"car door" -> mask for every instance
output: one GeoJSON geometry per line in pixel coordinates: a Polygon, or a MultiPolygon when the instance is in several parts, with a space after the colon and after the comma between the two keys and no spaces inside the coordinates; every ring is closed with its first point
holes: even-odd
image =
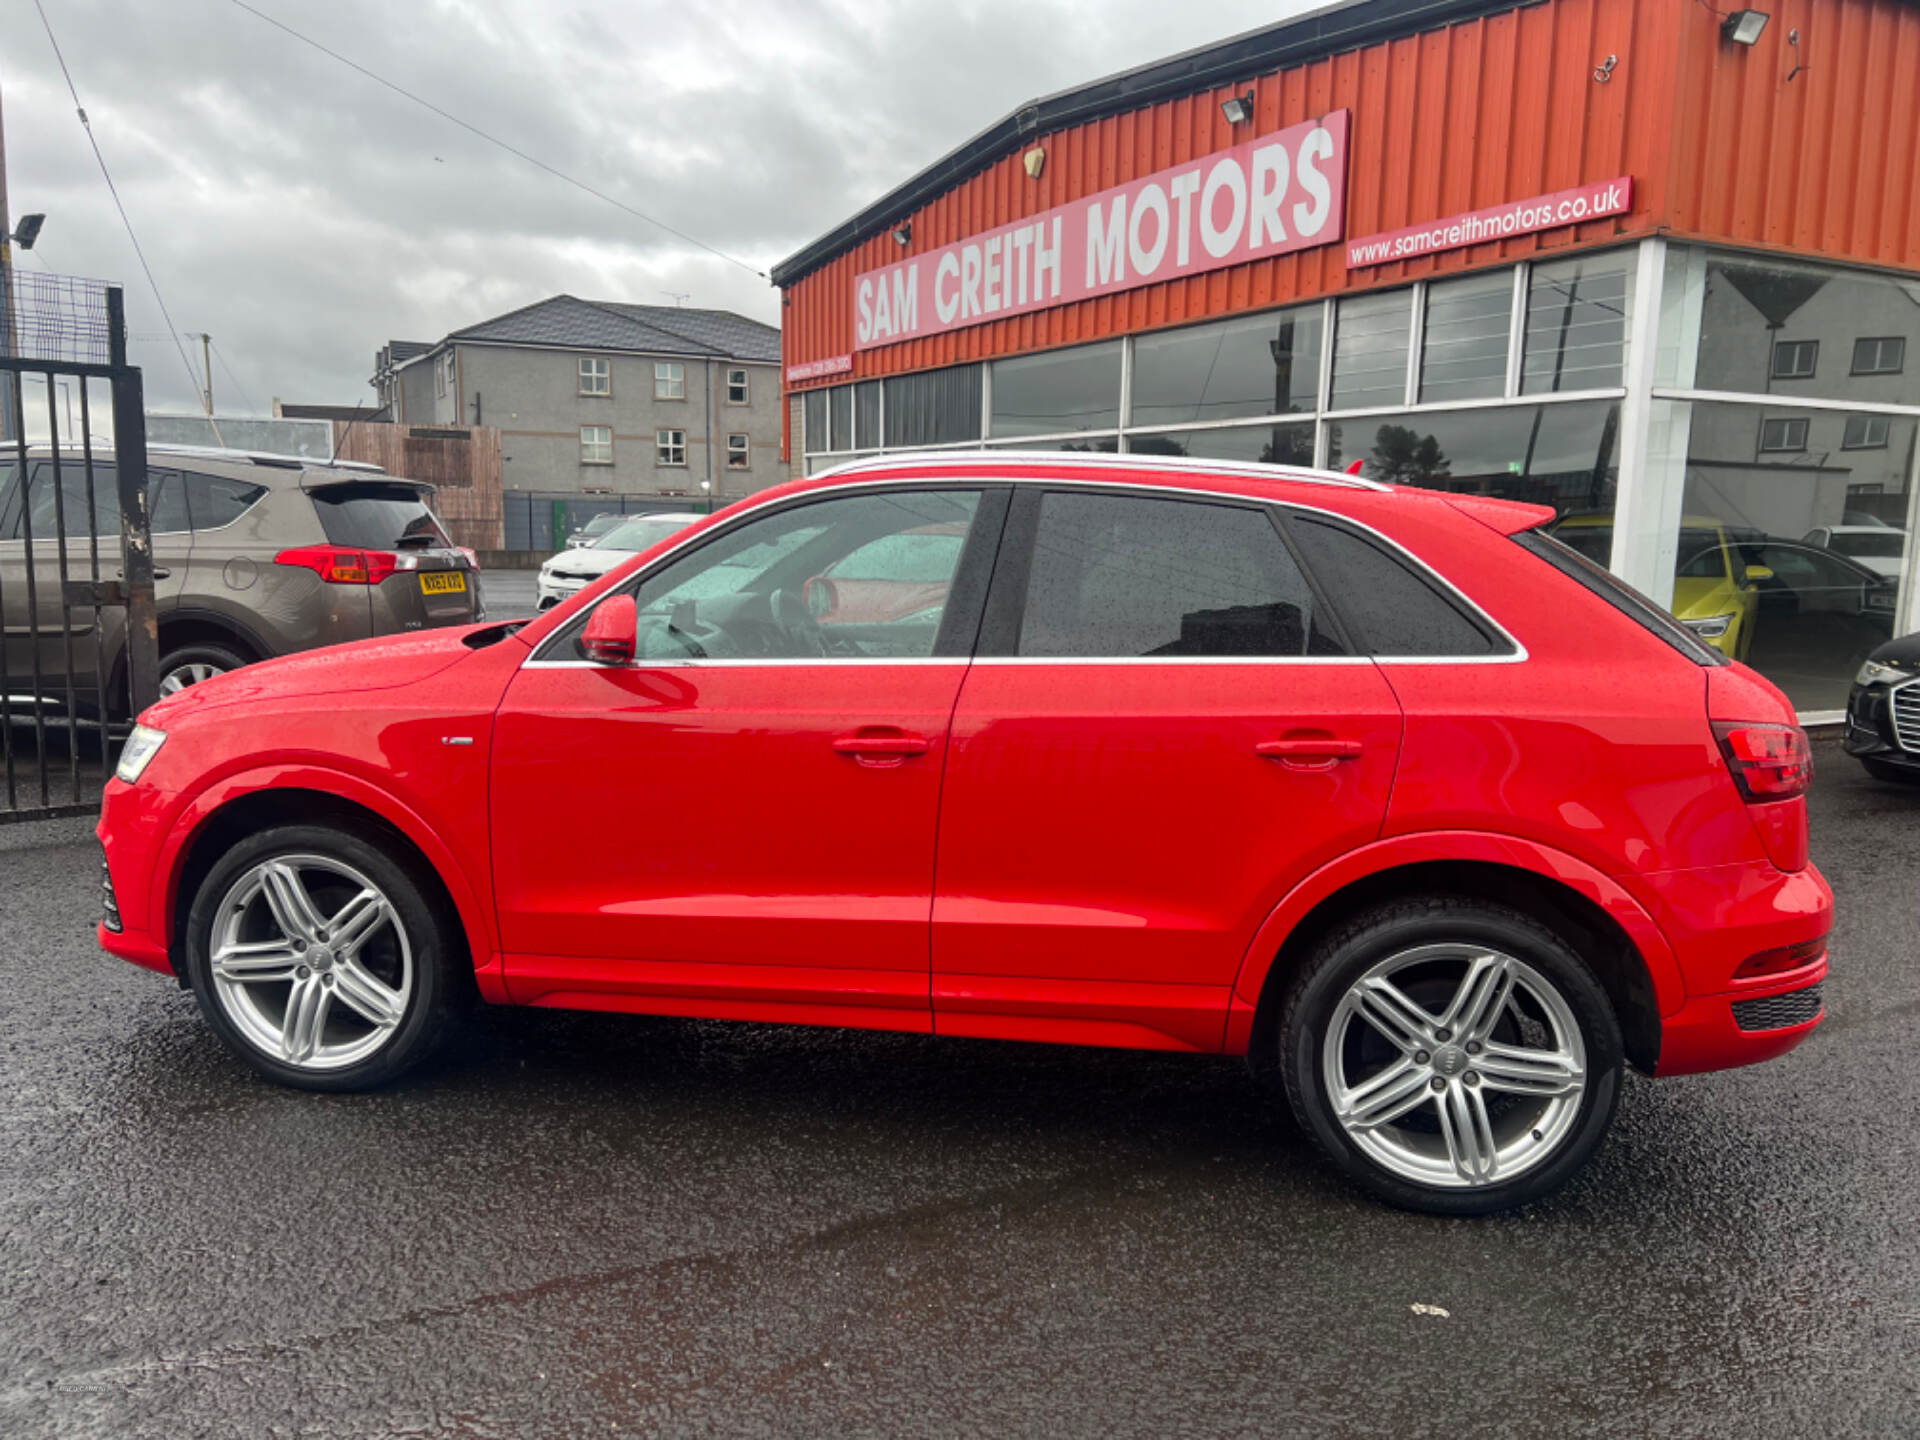
{"type": "Polygon", "coordinates": [[[980,649],[956,706],[941,813],[933,930],[934,1009],[939,1033],[1208,1050],[1221,1046],[1231,988],[1255,930],[1292,885],[1326,861],[1377,836],[1389,798],[1402,719],[1391,690],[1373,661],[1354,655],[1307,581],[1267,507],[1245,501],[1062,488],[1017,497],[993,585],[980,649]]]}
{"type": "Polygon", "coordinates": [[[523,1002],[929,1030],[929,929],[939,790],[950,718],[973,642],[1006,497],[997,489],[948,484],[802,498],[697,539],[622,588],[639,606],[637,661],[621,667],[587,663],[577,642],[584,615],[548,641],[514,678],[497,717],[490,783],[496,895],[511,994],[523,1002]],[[911,613],[863,624],[857,635],[821,626],[806,606],[807,589],[842,559],[881,538],[930,525],[960,525],[968,541],[954,550],[940,595],[911,613]]]}

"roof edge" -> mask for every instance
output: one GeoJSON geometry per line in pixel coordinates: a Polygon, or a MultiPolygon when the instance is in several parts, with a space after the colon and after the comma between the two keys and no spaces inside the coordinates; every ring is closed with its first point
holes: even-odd
{"type": "Polygon", "coordinates": [[[786,287],[907,216],[942,193],[983,170],[1022,138],[1056,131],[1226,83],[1454,23],[1541,4],[1547,0],[1342,0],[1315,11],[1090,82],[1022,105],[841,224],[773,267],[769,275],[775,286],[786,287]]]}

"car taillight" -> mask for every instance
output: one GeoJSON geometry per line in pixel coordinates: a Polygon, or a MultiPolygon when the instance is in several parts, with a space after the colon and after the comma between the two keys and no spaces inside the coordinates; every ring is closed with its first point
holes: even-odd
{"type": "Polygon", "coordinates": [[[466,546],[456,546],[455,548],[465,557],[469,570],[476,572],[480,571],[481,565],[476,551],[466,546]]]}
{"type": "Polygon", "coordinates": [[[1816,939],[1760,952],[1743,961],[1734,972],[1734,979],[1750,979],[1795,970],[1819,960],[1828,951],[1827,936],[1816,939]]]}
{"type": "Polygon", "coordinates": [[[399,563],[399,556],[393,552],[365,551],[345,547],[324,545],[291,548],[276,555],[275,563],[312,569],[327,583],[342,584],[378,585],[394,573],[399,563]]]}
{"type": "Polygon", "coordinates": [[[1796,726],[1754,722],[1714,722],[1713,729],[1730,772],[1745,798],[1758,803],[1796,798],[1805,794],[1812,778],[1812,754],[1805,733],[1796,726]]]}

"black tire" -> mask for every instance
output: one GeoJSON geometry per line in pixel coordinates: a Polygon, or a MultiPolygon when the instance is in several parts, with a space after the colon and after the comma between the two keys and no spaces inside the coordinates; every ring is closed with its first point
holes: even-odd
{"type": "Polygon", "coordinates": [[[205,1018],[222,1040],[261,1075],[287,1087],[349,1093],[379,1087],[426,1063],[442,1045],[471,1002],[474,986],[458,921],[410,856],[400,860],[375,826],[363,831],[330,824],[293,824],[267,830],[241,840],[213,866],[196,892],[186,925],[186,959],[189,981],[205,1018]],[[412,986],[397,1024],[377,1050],[348,1066],[327,1070],[304,1069],[264,1050],[244,1033],[216,993],[210,956],[217,910],[238,878],[263,861],[290,855],[316,856],[352,867],[384,892],[412,955],[412,986]]]}
{"type": "Polygon", "coordinates": [[[1920,766],[1908,766],[1892,764],[1873,758],[1859,757],[1863,768],[1870,777],[1883,782],[1912,786],[1920,784],[1920,766]]]}
{"type": "Polygon", "coordinates": [[[1529,1203],[1554,1192],[1589,1161],[1609,1128],[1618,1098],[1624,1061],[1619,1025],[1609,999],[1586,964],[1563,940],[1531,917],[1493,903],[1431,895],[1397,901],[1365,913],[1325,938],[1296,974],[1286,997],[1278,1029],[1279,1070],[1295,1118],[1347,1176],[1380,1198],[1407,1210],[1450,1216],[1487,1215],[1529,1203]],[[1571,1013],[1585,1053],[1585,1087],[1556,1147],[1505,1183],[1496,1180],[1468,1187],[1423,1183],[1394,1172],[1356,1143],[1337,1118],[1323,1070],[1322,1046],[1345,994],[1374,965],[1415,947],[1462,943],[1484,947],[1516,958],[1552,986],[1571,1013]]]}
{"type": "Polygon", "coordinates": [[[245,667],[249,662],[245,657],[229,647],[211,643],[193,643],[173,649],[160,659],[156,674],[162,680],[177,670],[190,666],[208,666],[222,674],[245,667]]]}

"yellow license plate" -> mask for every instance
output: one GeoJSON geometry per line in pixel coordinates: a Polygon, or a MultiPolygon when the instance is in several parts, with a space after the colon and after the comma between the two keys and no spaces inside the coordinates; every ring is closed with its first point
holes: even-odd
{"type": "Polygon", "coordinates": [[[464,593],[467,588],[465,574],[459,571],[442,571],[438,572],[423,572],[420,576],[420,583],[424,595],[464,593]]]}

